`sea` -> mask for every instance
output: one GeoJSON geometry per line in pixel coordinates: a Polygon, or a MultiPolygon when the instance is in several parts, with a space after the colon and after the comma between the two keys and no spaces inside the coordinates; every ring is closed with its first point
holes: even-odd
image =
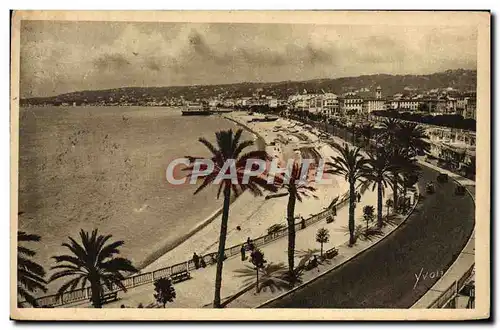
{"type": "MultiPolygon", "coordinates": [[[[216,186],[210,186],[198,194],[193,194],[198,186],[192,185],[173,186],[167,183],[165,177],[166,168],[171,160],[188,155],[197,156],[210,156],[209,150],[197,140],[202,136],[215,143],[215,132],[226,129],[236,129],[235,124],[217,115],[207,116],[182,116],[179,108],[149,107],[33,107],[20,109],[19,132],[19,230],[41,235],[41,242],[30,245],[37,253],[35,259],[48,270],[55,264],[51,256],[70,251],[61,246],[71,236],[78,241],[80,229],[88,231],[96,229],[103,235],[112,235],[112,240],[122,240],[126,243],[120,249],[121,256],[128,258],[138,267],[145,267],[144,260],[151,260],[150,256],[168,251],[181,242],[177,239],[189,232],[212,213],[222,206],[222,200],[216,198],[216,186]]],[[[243,139],[253,139],[250,133],[244,132],[243,139]]]]}

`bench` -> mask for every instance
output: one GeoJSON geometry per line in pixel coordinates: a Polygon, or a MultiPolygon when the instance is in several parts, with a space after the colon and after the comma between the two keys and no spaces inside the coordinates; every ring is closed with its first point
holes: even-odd
{"type": "Polygon", "coordinates": [[[325,256],[327,259],[331,259],[338,255],[338,249],[334,247],[335,248],[330,249],[325,252],[325,256]]]}
{"type": "MultiPolygon", "coordinates": [[[[112,301],[118,300],[118,291],[113,291],[115,292],[111,292],[103,294],[102,294],[100,299],[102,304],[105,304],[112,301]]],[[[88,300],[92,301],[92,297],[88,300]]]]}
{"type": "Polygon", "coordinates": [[[191,278],[190,273],[186,270],[183,271],[175,273],[170,276],[172,283],[176,283],[184,281],[191,278]]]}

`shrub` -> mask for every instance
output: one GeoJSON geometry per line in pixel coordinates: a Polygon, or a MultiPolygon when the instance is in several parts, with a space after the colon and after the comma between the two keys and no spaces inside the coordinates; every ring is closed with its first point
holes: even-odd
{"type": "Polygon", "coordinates": [[[154,297],[158,303],[162,304],[165,309],[166,302],[173,302],[176,297],[176,293],[174,287],[173,287],[171,279],[167,278],[160,278],[154,282],[154,297]]]}

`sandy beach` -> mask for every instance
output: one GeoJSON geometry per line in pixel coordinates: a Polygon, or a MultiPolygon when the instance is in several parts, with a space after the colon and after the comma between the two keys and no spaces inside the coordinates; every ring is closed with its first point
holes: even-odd
{"type": "MultiPolygon", "coordinates": [[[[287,196],[265,200],[265,196],[255,197],[249,192],[243,192],[231,206],[226,248],[246,241],[248,237],[255,238],[266,234],[269,227],[275,224],[286,224],[286,208],[287,196]]],[[[312,133],[304,132],[297,134],[290,133],[296,124],[281,118],[273,122],[248,122],[252,117],[243,112],[233,112],[225,116],[245,125],[261,136],[266,141],[266,150],[270,155],[284,158],[293,157],[297,149],[307,147],[314,147],[323,158],[327,158],[335,154],[334,150],[312,133]],[[272,141],[276,145],[271,145],[272,141]]],[[[190,259],[194,252],[201,255],[217,250],[221,217],[219,216],[175,248],[165,254],[140,271],[146,272],[173,265],[190,259]]],[[[295,209],[296,216],[302,216],[306,218],[313,214],[318,213],[329,205],[334,198],[343,194],[348,188],[344,178],[332,177],[334,183],[330,185],[317,185],[316,198],[306,198],[302,203],[298,202],[295,209]]],[[[222,199],[213,201],[222,205],[222,199]]]]}

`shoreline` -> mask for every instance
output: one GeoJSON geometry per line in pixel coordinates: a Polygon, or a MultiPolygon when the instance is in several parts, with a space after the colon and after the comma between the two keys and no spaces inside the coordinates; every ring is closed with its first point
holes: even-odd
{"type": "MultiPolygon", "coordinates": [[[[256,238],[266,234],[268,228],[275,224],[281,224],[286,222],[286,200],[281,198],[265,199],[265,195],[256,197],[246,191],[232,201],[230,211],[230,222],[227,235],[226,246],[238,245],[250,238],[256,238]]],[[[170,245],[170,249],[162,255],[155,253],[155,260],[142,267],[140,272],[148,272],[189,261],[195,251],[199,255],[215,252],[216,249],[221,218],[217,211],[176,240],[177,246],[170,245]]],[[[293,145],[302,146],[306,143],[311,147],[315,148],[325,157],[329,157],[332,150],[325,144],[318,145],[319,138],[311,133],[306,134],[313,138],[306,142],[297,139],[279,149],[270,143],[281,133],[273,132],[274,126],[279,124],[294,125],[290,122],[281,120],[281,123],[258,122],[253,125],[245,125],[246,114],[236,111],[231,113],[225,114],[221,117],[238,125],[256,137],[259,148],[265,147],[271,156],[284,155],[287,148],[292,153],[293,145]]],[[[326,187],[320,187],[318,193],[319,199],[309,199],[304,203],[298,203],[295,215],[307,217],[324,209],[338,196],[345,190],[342,183],[326,187]]]]}
{"type": "MultiPolygon", "coordinates": [[[[217,219],[222,213],[224,207],[221,206],[204,219],[199,222],[187,232],[180,237],[167,244],[162,248],[151,253],[137,266],[140,272],[144,270],[149,266],[166,254],[172,251],[181,245],[217,219]]],[[[256,145],[258,150],[265,150],[266,142],[262,136],[247,126],[225,115],[221,115],[220,117],[231,122],[237,126],[241,127],[252,135],[253,135],[257,142],[256,145]]],[[[240,197],[248,192],[245,191],[240,195],[233,198],[230,202],[231,206],[240,197]]]]}

